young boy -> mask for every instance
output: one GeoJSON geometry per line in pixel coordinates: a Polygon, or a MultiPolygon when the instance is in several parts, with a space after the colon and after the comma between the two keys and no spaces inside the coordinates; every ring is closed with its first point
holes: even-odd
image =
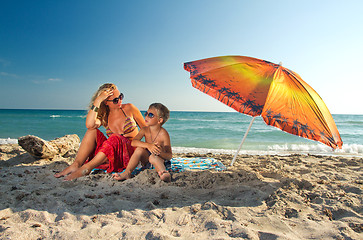
{"type": "Polygon", "coordinates": [[[131,145],[136,148],[124,172],[120,174],[114,174],[113,178],[117,180],[125,180],[131,178],[131,173],[137,166],[139,162],[145,166],[149,161],[154,166],[161,180],[167,182],[171,182],[171,174],[165,169],[164,161],[172,159],[172,153],[169,133],[161,126],[169,119],[169,109],[160,103],[154,103],[149,106],[148,110],[145,114],[145,119],[146,127],[141,128],[138,134],[134,138],[131,145]],[[145,136],[145,142],[140,140],[145,136]]]}

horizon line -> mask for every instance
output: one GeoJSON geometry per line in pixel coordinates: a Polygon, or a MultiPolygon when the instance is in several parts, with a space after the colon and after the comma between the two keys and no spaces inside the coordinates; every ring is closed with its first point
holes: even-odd
{"type": "MultiPolygon", "coordinates": [[[[54,109],[48,108],[0,108],[0,110],[44,110],[44,111],[48,110],[69,111],[87,111],[87,109],[71,109],[53,108],[54,109]]],[[[170,110],[170,112],[193,112],[218,113],[238,113],[250,116],[250,115],[242,113],[239,112],[234,110],[228,111],[217,111],[199,110],[170,110]]],[[[363,115],[363,113],[330,113],[333,115],[363,115]]],[[[146,110],[139,110],[142,111],[148,111],[146,110]]]]}

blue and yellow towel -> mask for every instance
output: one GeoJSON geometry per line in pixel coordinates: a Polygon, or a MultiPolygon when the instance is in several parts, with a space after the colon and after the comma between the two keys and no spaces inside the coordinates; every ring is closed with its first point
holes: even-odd
{"type": "Polygon", "coordinates": [[[221,171],[226,170],[226,168],[223,164],[223,163],[213,158],[203,158],[199,157],[193,158],[185,158],[177,157],[179,158],[174,158],[170,160],[170,167],[169,169],[167,165],[168,170],[172,171],[173,172],[179,172],[187,170],[214,170],[221,171]]]}
{"type": "MultiPolygon", "coordinates": [[[[213,158],[202,157],[188,158],[176,157],[178,158],[174,158],[169,161],[165,162],[166,169],[172,172],[180,172],[188,170],[212,170],[221,171],[226,170],[226,168],[223,164],[223,163],[213,158]]],[[[145,169],[151,169],[155,168],[151,165],[142,168],[138,167],[134,170],[132,174],[136,175],[140,172],[145,169]]],[[[95,169],[91,171],[93,173],[97,172],[101,169],[95,169]]]]}

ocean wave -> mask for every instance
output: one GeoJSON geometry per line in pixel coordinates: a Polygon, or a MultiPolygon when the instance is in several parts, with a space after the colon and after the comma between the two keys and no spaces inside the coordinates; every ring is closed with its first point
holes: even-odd
{"type": "MultiPolygon", "coordinates": [[[[177,121],[189,121],[206,122],[225,122],[232,123],[230,122],[232,121],[228,119],[222,120],[224,119],[210,119],[194,118],[170,118],[169,122],[170,120],[177,121]]],[[[231,122],[233,123],[240,123],[242,122],[231,122]]]]}
{"type": "Polygon", "coordinates": [[[7,138],[7,139],[0,138],[0,145],[5,144],[18,144],[18,140],[16,139],[7,138]]]}
{"type": "Polygon", "coordinates": [[[309,154],[323,154],[336,155],[343,154],[363,155],[363,145],[357,144],[343,144],[342,149],[339,149],[333,150],[329,147],[325,145],[319,144],[288,144],[278,145],[276,144],[272,146],[268,146],[270,151],[286,152],[311,153],[309,154]]]}
{"type": "Polygon", "coordinates": [[[339,123],[342,125],[363,125],[363,121],[346,121],[344,122],[339,123]]]}
{"type": "MultiPolygon", "coordinates": [[[[343,145],[342,149],[333,150],[329,147],[321,144],[284,144],[280,145],[276,144],[271,146],[267,146],[267,150],[255,149],[250,149],[246,150],[242,148],[239,154],[260,155],[278,155],[301,154],[329,155],[332,156],[344,156],[363,157],[363,145],[357,144],[347,144],[343,145]]],[[[209,153],[216,154],[235,154],[237,149],[233,150],[229,149],[217,149],[205,148],[183,147],[173,147],[172,149],[174,153],[194,153],[205,154],[209,153]]]]}
{"type": "MultiPolygon", "coordinates": [[[[184,147],[172,147],[173,154],[174,153],[186,153],[207,154],[209,153],[214,154],[226,154],[235,155],[237,149],[232,149],[234,150],[228,149],[218,149],[204,148],[184,147]]],[[[239,151],[238,155],[248,154],[249,155],[287,155],[292,153],[290,153],[273,151],[255,150],[243,150],[243,149],[239,151]]]]}
{"type": "MultiPolygon", "coordinates": [[[[342,149],[333,150],[329,147],[321,144],[284,144],[280,145],[276,144],[271,146],[268,146],[266,150],[256,149],[249,149],[247,150],[242,148],[238,155],[244,154],[255,155],[278,155],[301,154],[312,154],[321,155],[340,156],[344,156],[363,157],[363,145],[359,144],[344,144],[342,149]]],[[[205,154],[209,153],[216,154],[229,154],[234,155],[237,149],[219,149],[207,148],[185,147],[172,147],[173,153],[192,153],[205,154]]],[[[0,138],[0,145],[7,144],[18,144],[18,140],[9,138],[0,138]]]]}
{"type": "Polygon", "coordinates": [[[172,147],[173,154],[174,153],[194,153],[205,154],[209,153],[218,154],[231,154],[235,153],[235,150],[217,149],[200,148],[188,147],[172,147]]]}
{"type": "Polygon", "coordinates": [[[65,115],[51,115],[48,117],[53,118],[86,118],[86,116],[84,115],[73,116],[65,115]]]}

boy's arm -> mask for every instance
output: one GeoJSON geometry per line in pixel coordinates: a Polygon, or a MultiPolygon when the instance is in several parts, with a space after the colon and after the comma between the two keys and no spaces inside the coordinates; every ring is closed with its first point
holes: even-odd
{"type": "Polygon", "coordinates": [[[147,149],[152,153],[155,154],[159,152],[160,152],[160,147],[152,143],[147,143],[146,141],[144,142],[140,140],[145,136],[145,130],[143,127],[139,132],[134,138],[131,143],[132,146],[135,147],[139,147],[147,149]]]}
{"type": "Polygon", "coordinates": [[[170,137],[166,129],[163,135],[162,141],[164,142],[164,147],[163,152],[162,150],[158,156],[166,160],[168,160],[172,159],[172,151],[170,137]]]}

